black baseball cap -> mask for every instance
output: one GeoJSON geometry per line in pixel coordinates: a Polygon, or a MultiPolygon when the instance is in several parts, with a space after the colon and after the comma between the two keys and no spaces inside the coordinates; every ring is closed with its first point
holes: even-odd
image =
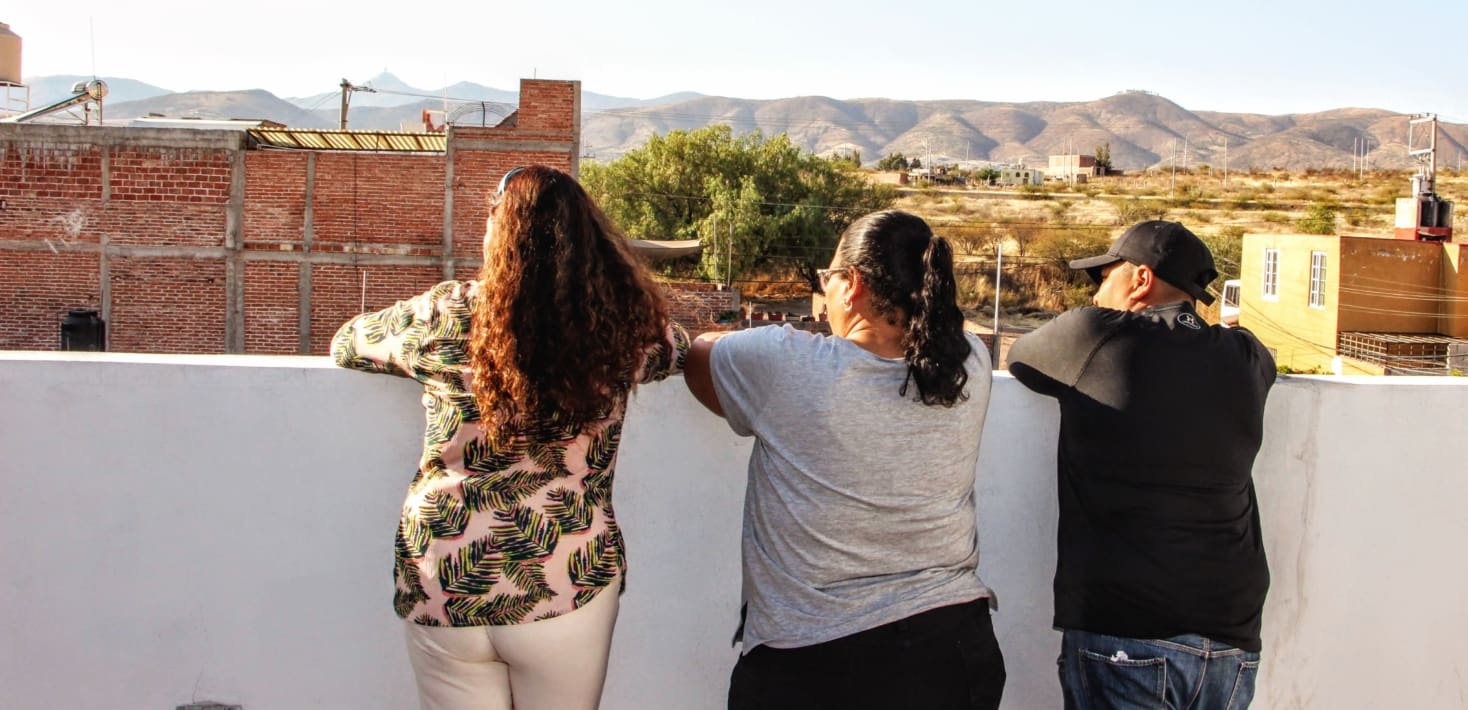
{"type": "Polygon", "coordinates": [[[1101,283],[1101,271],[1105,266],[1121,261],[1150,267],[1162,280],[1184,291],[1206,305],[1212,304],[1215,298],[1207,292],[1207,286],[1218,277],[1211,251],[1197,236],[1180,223],[1160,220],[1139,222],[1125,231],[1111,246],[1106,254],[1070,261],[1070,269],[1085,270],[1095,283],[1101,283]]]}

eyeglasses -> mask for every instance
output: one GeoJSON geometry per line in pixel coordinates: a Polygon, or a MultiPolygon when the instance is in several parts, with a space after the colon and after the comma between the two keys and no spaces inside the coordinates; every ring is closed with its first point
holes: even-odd
{"type": "Polygon", "coordinates": [[[833,268],[817,269],[816,272],[822,291],[826,288],[827,284],[831,277],[840,274],[848,273],[849,267],[844,266],[833,268]]]}
{"type": "Polygon", "coordinates": [[[500,196],[503,195],[509,180],[514,176],[528,169],[524,166],[519,166],[511,169],[504,174],[498,185],[496,192],[496,196],[500,196]]]}

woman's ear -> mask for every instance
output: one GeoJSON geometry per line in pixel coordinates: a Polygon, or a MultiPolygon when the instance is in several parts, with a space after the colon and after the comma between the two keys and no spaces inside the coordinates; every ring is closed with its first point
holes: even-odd
{"type": "Polygon", "coordinates": [[[847,284],[847,292],[845,301],[849,302],[857,300],[865,295],[866,286],[864,280],[859,272],[855,269],[848,269],[845,274],[845,280],[847,284]]]}

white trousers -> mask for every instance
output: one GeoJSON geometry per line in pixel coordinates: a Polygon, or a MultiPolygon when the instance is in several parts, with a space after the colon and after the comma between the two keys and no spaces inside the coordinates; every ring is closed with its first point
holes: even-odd
{"type": "Polygon", "coordinates": [[[597,710],[604,683],[613,631],[619,607],[618,584],[614,582],[585,606],[563,616],[519,625],[470,627],[432,627],[405,622],[408,653],[415,674],[422,710],[597,710]]]}

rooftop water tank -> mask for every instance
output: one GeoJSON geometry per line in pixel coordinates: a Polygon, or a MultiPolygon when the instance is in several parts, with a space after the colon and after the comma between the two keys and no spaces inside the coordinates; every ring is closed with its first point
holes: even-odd
{"type": "Polygon", "coordinates": [[[64,351],[106,351],[106,325],[95,310],[85,309],[71,309],[62,321],[60,332],[60,349],[64,351]]]}
{"type": "Polygon", "coordinates": [[[13,84],[18,85],[22,83],[22,73],[21,58],[22,42],[20,36],[11,31],[8,24],[0,22],[0,84],[13,84]]]}

